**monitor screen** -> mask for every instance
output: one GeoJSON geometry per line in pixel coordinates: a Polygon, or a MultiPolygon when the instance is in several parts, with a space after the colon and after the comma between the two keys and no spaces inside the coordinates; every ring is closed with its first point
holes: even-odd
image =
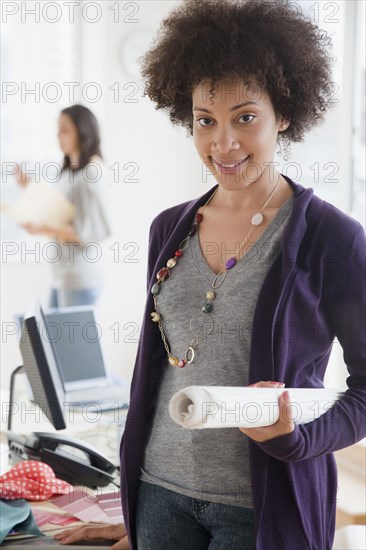
{"type": "Polygon", "coordinates": [[[23,359],[23,364],[32,389],[34,400],[40,407],[43,412],[57,430],[66,428],[66,424],[64,416],[64,390],[57,366],[55,357],[50,342],[50,337],[47,328],[46,320],[38,300],[36,300],[24,316],[24,323],[22,327],[22,335],[20,343],[20,349],[23,359]]]}
{"type": "Polygon", "coordinates": [[[80,306],[52,310],[48,310],[46,314],[47,327],[51,343],[59,368],[60,374],[66,389],[74,387],[76,382],[80,382],[82,388],[85,381],[93,380],[106,377],[106,371],[101,348],[101,327],[96,323],[93,309],[89,306],[85,307],[80,306]]]}

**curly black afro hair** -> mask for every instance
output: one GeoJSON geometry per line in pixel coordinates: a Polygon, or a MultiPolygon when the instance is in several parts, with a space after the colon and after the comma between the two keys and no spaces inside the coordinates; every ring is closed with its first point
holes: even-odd
{"type": "Polygon", "coordinates": [[[239,78],[246,83],[254,76],[255,80],[269,95],[277,118],[281,116],[290,121],[290,126],[282,133],[289,141],[302,142],[305,133],[321,122],[328,107],[332,104],[330,100],[333,89],[331,79],[333,58],[327,50],[332,44],[330,36],[301,13],[297,5],[285,0],[185,0],[164,19],[150,49],[142,56],[141,74],[145,81],[143,96],[148,96],[156,105],[155,109],[166,109],[172,122],[186,128],[188,137],[193,135],[192,92],[197,85],[204,80],[209,81],[211,94],[218,81],[230,77],[239,78]]]}

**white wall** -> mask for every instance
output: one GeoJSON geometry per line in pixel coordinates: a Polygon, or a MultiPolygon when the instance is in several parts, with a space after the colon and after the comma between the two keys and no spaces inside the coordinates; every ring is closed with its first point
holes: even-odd
{"type": "MultiPolygon", "coordinates": [[[[113,12],[109,9],[115,2],[101,2],[103,16],[99,22],[93,24],[83,21],[81,29],[82,47],[80,82],[85,83],[93,81],[99,83],[103,92],[101,99],[95,104],[86,103],[97,115],[101,123],[103,151],[109,167],[119,163],[122,179],[130,173],[125,163],[135,163],[137,183],[113,182],[113,169],[110,170],[110,181],[105,183],[113,234],[102,251],[107,278],[107,285],[99,304],[99,321],[103,329],[103,339],[107,360],[113,370],[130,379],[132,372],[145,300],[146,284],[146,263],[148,228],[153,217],[163,209],[183,201],[195,198],[208,190],[216,181],[211,177],[204,183],[201,174],[201,163],[191,140],[186,138],[183,130],[172,127],[166,115],[156,111],[148,99],[141,97],[142,83],[126,84],[135,80],[127,74],[120,61],[122,42],[131,34],[135,35],[136,56],[141,46],[146,47],[149,37],[154,36],[161,20],[179,2],[150,1],[138,3],[139,12],[133,17],[139,21],[134,23],[122,22],[130,12],[121,12],[119,22],[113,22],[113,12]],[[127,101],[128,94],[140,86],[134,98],[139,100],[134,104],[127,101]],[[115,102],[111,86],[120,88],[120,100],[115,102]],[[127,262],[127,253],[134,251],[136,263],[127,262]],[[119,261],[114,261],[116,246],[120,252],[119,261]],[[135,328],[137,332],[131,342],[128,337],[135,328]],[[121,332],[116,341],[116,327],[121,332]]],[[[285,173],[306,186],[313,187],[319,195],[345,210],[343,201],[348,182],[344,175],[348,173],[348,159],[344,152],[344,144],[350,131],[351,119],[347,118],[347,89],[341,89],[336,108],[328,114],[327,122],[308,136],[303,144],[294,145],[291,161],[302,168],[301,176],[295,165],[288,165],[285,173]],[[340,168],[336,176],[338,183],[323,183],[324,178],[332,172],[325,163],[333,163],[340,168]],[[311,167],[319,163],[320,181],[316,184],[311,167]]],[[[3,279],[1,307],[2,324],[13,321],[13,313],[24,310],[32,297],[37,294],[45,303],[50,278],[47,264],[15,264],[7,263],[2,266],[3,279]]],[[[332,23],[330,31],[335,33],[338,62],[335,72],[337,82],[342,78],[343,70],[352,61],[343,58],[345,19],[345,2],[339,2],[338,23],[332,23]]],[[[7,387],[10,370],[20,362],[16,335],[7,338],[7,345],[2,345],[2,385],[7,387]]],[[[329,385],[341,385],[344,378],[336,356],[333,361],[333,369],[341,374],[333,374],[329,385]]]]}

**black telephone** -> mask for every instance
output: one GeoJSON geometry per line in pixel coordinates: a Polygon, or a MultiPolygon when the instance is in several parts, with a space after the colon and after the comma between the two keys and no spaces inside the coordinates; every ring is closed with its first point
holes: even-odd
{"type": "Polygon", "coordinates": [[[100,454],[97,449],[86,443],[66,436],[54,433],[34,432],[29,435],[20,435],[8,430],[7,435],[9,446],[9,460],[13,465],[21,460],[39,460],[51,466],[57,477],[68,482],[73,485],[81,485],[93,488],[106,486],[111,482],[116,484],[113,474],[117,467],[100,454]]]}

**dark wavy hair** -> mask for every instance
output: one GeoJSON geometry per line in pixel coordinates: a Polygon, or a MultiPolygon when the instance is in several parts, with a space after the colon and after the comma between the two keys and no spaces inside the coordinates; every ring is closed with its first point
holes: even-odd
{"type": "Polygon", "coordinates": [[[141,74],[145,81],[143,96],[147,96],[156,104],[155,108],[166,110],[172,123],[186,127],[188,137],[193,135],[192,92],[196,86],[204,80],[210,80],[212,93],[217,82],[231,77],[239,78],[246,83],[254,80],[270,96],[277,120],[281,115],[290,121],[289,128],[280,134],[292,142],[303,142],[304,133],[321,122],[327,109],[332,105],[331,96],[335,89],[331,80],[333,58],[328,51],[332,45],[331,37],[300,12],[299,7],[287,0],[186,0],[163,20],[151,47],[141,58],[141,74]]]}
{"type": "Polygon", "coordinates": [[[73,166],[70,162],[69,156],[65,155],[62,170],[69,168],[74,171],[84,168],[89,162],[93,155],[97,155],[102,158],[100,143],[100,134],[98,122],[94,114],[87,108],[78,104],[62,109],[61,113],[70,117],[76,128],[78,133],[80,149],[80,156],[78,166],[73,166]]]}

